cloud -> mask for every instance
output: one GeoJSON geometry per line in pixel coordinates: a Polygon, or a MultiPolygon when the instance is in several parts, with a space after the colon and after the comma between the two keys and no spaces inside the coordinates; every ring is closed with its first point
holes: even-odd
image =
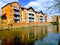
{"type": "Polygon", "coordinates": [[[50,9],[49,11],[48,8],[49,7],[53,5],[54,5],[54,0],[34,0],[36,1],[32,1],[30,2],[26,5],[23,7],[30,8],[28,7],[33,7],[35,11],[39,11],[38,12],[41,10],[45,13],[46,13],[50,15],[52,14],[52,16],[55,12],[54,8],[52,13],[52,10],[50,9]]]}
{"type": "Polygon", "coordinates": [[[17,1],[18,3],[18,0],[0,0],[0,17],[1,15],[1,7],[5,6],[6,4],[12,2],[17,1]]]}
{"type": "Polygon", "coordinates": [[[8,3],[16,1],[18,2],[18,0],[0,0],[0,8],[7,4],[8,3]]]}
{"type": "Polygon", "coordinates": [[[2,7],[7,3],[0,2],[0,8],[2,7]]]}
{"type": "Polygon", "coordinates": [[[2,2],[6,2],[7,3],[17,1],[19,0],[2,0],[2,2]]]}
{"type": "Polygon", "coordinates": [[[44,9],[44,7],[43,9],[44,5],[42,5],[42,3],[34,1],[32,2],[30,2],[26,5],[25,6],[26,8],[33,7],[35,10],[36,11],[44,9]]]}

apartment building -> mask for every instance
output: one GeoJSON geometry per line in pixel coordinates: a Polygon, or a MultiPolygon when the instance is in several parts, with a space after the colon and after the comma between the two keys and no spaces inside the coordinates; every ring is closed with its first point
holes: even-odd
{"type": "Polygon", "coordinates": [[[60,16],[58,16],[58,21],[60,24],[60,16]]]}
{"type": "Polygon", "coordinates": [[[11,3],[10,3],[1,8],[2,10],[2,20],[6,20],[7,25],[8,23],[12,23],[17,22],[17,23],[21,21],[20,17],[21,13],[21,7],[18,3],[15,2],[11,3]]]}
{"type": "Polygon", "coordinates": [[[38,21],[41,22],[47,22],[47,14],[44,14],[41,10],[38,14],[38,21]]]}
{"type": "Polygon", "coordinates": [[[57,22],[58,20],[56,19],[58,19],[57,15],[53,15],[55,16],[52,16],[52,22],[57,22]]]}
{"type": "Polygon", "coordinates": [[[1,8],[2,12],[2,17],[3,23],[8,24],[12,23],[10,24],[18,23],[31,23],[31,22],[36,23],[39,22],[37,23],[43,22],[47,22],[47,14],[45,14],[41,11],[39,12],[35,12],[33,8],[31,7],[27,9],[28,8],[24,8],[20,6],[17,2],[11,2],[13,3],[8,3],[8,4],[1,8]]]}
{"type": "Polygon", "coordinates": [[[52,22],[60,22],[60,16],[56,15],[52,16],[52,22]]]}
{"type": "Polygon", "coordinates": [[[31,7],[27,9],[25,8],[21,8],[23,9],[22,14],[22,21],[24,22],[28,22],[26,23],[31,22],[35,22],[35,13],[33,8],[31,7]]]}
{"type": "Polygon", "coordinates": [[[47,22],[52,22],[52,16],[47,16],[47,22]]]}

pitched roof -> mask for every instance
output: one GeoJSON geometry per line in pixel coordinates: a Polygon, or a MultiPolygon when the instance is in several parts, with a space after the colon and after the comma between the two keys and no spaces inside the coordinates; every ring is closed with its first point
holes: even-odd
{"type": "Polygon", "coordinates": [[[45,14],[41,11],[37,13],[41,14],[40,13],[44,15],[45,14]]]}
{"type": "Polygon", "coordinates": [[[30,7],[26,10],[32,9],[33,11],[35,10],[31,7],[30,7]]]}
{"type": "Polygon", "coordinates": [[[8,5],[15,3],[16,3],[20,6],[22,10],[27,9],[27,10],[32,9],[35,13],[42,13],[44,16],[44,13],[42,11],[38,12],[34,11],[35,10],[31,7],[27,8],[24,8],[21,6],[15,1],[16,2],[12,2],[7,4],[0,9],[2,9],[8,5]]]}
{"type": "Polygon", "coordinates": [[[16,3],[20,6],[16,1],[14,2],[12,2],[7,4],[0,9],[2,9],[8,5],[15,3],[16,3]]]}

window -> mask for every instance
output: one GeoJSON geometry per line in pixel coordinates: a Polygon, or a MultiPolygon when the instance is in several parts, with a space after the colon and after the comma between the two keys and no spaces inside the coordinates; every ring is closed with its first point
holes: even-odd
{"type": "Polygon", "coordinates": [[[29,16],[34,16],[34,14],[29,13],[29,16]]]}
{"type": "Polygon", "coordinates": [[[9,11],[12,12],[12,10],[9,11]]]}
{"type": "Polygon", "coordinates": [[[12,7],[12,3],[10,6],[12,7]]]}
{"type": "Polygon", "coordinates": [[[14,16],[10,15],[11,18],[14,16]]]}
{"type": "Polygon", "coordinates": [[[14,17],[21,17],[19,15],[15,15],[14,13],[14,17]]]}
{"type": "Polygon", "coordinates": [[[42,17],[44,16],[39,16],[42,17]]]}
{"type": "Polygon", "coordinates": [[[39,19],[42,20],[44,19],[39,19]]]}
{"type": "Polygon", "coordinates": [[[35,18],[29,17],[29,19],[33,19],[35,18]]]}
{"type": "Polygon", "coordinates": [[[40,18],[43,18],[43,16],[40,16],[40,18]]]}
{"type": "Polygon", "coordinates": [[[6,14],[4,14],[3,16],[2,14],[2,19],[7,19],[6,14]]]}
{"type": "Polygon", "coordinates": [[[18,19],[14,19],[14,22],[18,22],[20,20],[18,19]]]}
{"type": "Polygon", "coordinates": [[[21,19],[22,21],[22,18],[21,19]]]}

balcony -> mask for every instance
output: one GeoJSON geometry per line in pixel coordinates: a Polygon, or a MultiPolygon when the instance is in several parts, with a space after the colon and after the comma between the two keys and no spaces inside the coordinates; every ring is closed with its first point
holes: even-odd
{"type": "Polygon", "coordinates": [[[39,20],[39,22],[43,22],[43,20],[39,20]]]}
{"type": "Polygon", "coordinates": [[[39,19],[44,19],[41,17],[39,17],[39,19]]]}
{"type": "Polygon", "coordinates": [[[33,19],[29,19],[29,21],[34,22],[34,20],[33,19]]]}
{"type": "Polygon", "coordinates": [[[14,17],[14,19],[19,19],[19,17],[14,17]]]}
{"type": "Polygon", "coordinates": [[[20,20],[18,19],[14,19],[14,22],[18,22],[20,20]]]}
{"type": "Polygon", "coordinates": [[[34,17],[29,17],[29,19],[34,19],[34,17]]]}
{"type": "Polygon", "coordinates": [[[29,13],[29,16],[34,16],[34,14],[29,13]]]}
{"type": "Polygon", "coordinates": [[[15,6],[14,5],[14,10],[19,10],[19,8],[15,6]]]}
{"type": "Polygon", "coordinates": [[[44,20],[42,19],[40,18],[40,20],[44,20]]]}
{"type": "Polygon", "coordinates": [[[27,17],[31,17],[33,18],[35,17],[30,15],[27,17]]]}
{"type": "Polygon", "coordinates": [[[17,15],[19,15],[19,12],[15,12],[14,10],[14,14],[17,15]]]}

